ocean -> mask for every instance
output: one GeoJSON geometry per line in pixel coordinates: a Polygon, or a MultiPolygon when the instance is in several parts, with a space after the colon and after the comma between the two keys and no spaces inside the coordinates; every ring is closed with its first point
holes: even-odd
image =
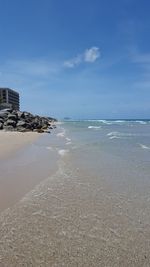
{"type": "Polygon", "coordinates": [[[135,183],[135,187],[138,186],[140,191],[149,189],[150,173],[150,120],[86,120],[84,121],[73,121],[64,123],[65,133],[71,140],[70,142],[66,142],[70,149],[69,151],[71,156],[73,157],[72,162],[76,163],[82,170],[92,172],[89,174],[104,176],[109,182],[113,182],[117,188],[123,186],[123,190],[126,190],[130,185],[130,183],[135,183]],[[123,184],[126,184],[126,188],[124,188],[123,184]],[[143,188],[145,184],[146,188],[143,188]]]}
{"type": "Polygon", "coordinates": [[[57,171],[44,180],[12,207],[4,211],[0,217],[0,223],[3,227],[0,233],[0,260],[1,266],[68,266],[72,267],[79,266],[91,267],[104,266],[120,266],[124,267],[131,266],[150,266],[150,148],[150,120],[81,120],[79,121],[62,121],[51,135],[44,136],[35,144],[38,148],[42,147],[57,155],[57,171]]]}

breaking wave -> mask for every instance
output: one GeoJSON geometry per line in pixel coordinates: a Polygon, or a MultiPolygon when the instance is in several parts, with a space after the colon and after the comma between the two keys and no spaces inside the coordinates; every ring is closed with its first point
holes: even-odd
{"type": "Polygon", "coordinates": [[[88,129],[100,129],[102,127],[100,126],[88,126],[88,129]]]}
{"type": "Polygon", "coordinates": [[[145,149],[150,150],[150,146],[147,146],[143,144],[139,144],[142,149],[145,149]]]}

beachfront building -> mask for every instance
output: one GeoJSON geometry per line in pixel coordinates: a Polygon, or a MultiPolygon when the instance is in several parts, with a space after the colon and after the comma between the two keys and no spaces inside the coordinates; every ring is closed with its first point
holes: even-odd
{"type": "Polygon", "coordinates": [[[9,88],[1,88],[0,86],[0,109],[9,108],[16,109],[14,110],[19,110],[20,105],[19,104],[19,93],[9,88]]]}

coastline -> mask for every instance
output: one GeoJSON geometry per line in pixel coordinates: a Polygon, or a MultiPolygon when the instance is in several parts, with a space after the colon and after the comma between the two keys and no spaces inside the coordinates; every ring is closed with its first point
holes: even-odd
{"type": "MultiPolygon", "coordinates": [[[[138,143],[148,145],[150,125],[138,125],[138,127],[122,126],[109,125],[108,127],[99,127],[99,121],[96,125],[79,122],[59,127],[49,135],[45,135],[30,145],[18,150],[15,155],[6,160],[2,160],[1,171],[6,174],[3,181],[8,181],[10,185],[5,187],[14,193],[16,203],[10,199],[11,204],[0,213],[0,265],[16,267],[20,265],[47,266],[117,266],[149,266],[150,260],[149,252],[150,248],[149,243],[150,232],[149,227],[150,216],[149,207],[149,189],[150,185],[149,174],[149,150],[141,148],[138,143]],[[119,133],[121,138],[108,138],[119,133]]],[[[4,198],[10,195],[9,191],[5,190],[4,198]]],[[[4,192],[0,192],[1,197],[4,192]]]]}

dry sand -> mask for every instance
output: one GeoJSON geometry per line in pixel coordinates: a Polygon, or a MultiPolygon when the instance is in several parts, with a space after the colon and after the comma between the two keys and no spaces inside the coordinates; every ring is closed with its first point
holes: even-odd
{"type": "Polygon", "coordinates": [[[0,132],[0,213],[6,209],[13,206],[15,204],[39,183],[55,172],[57,164],[57,158],[51,150],[47,148],[47,144],[52,141],[52,136],[50,135],[34,133],[30,132],[28,133],[6,132],[0,132]]]}
{"type": "Polygon", "coordinates": [[[1,131],[0,134],[0,160],[6,158],[14,153],[20,148],[28,144],[30,144],[34,141],[39,137],[39,134],[37,133],[30,132],[26,133],[12,132],[7,132],[1,131]]]}

